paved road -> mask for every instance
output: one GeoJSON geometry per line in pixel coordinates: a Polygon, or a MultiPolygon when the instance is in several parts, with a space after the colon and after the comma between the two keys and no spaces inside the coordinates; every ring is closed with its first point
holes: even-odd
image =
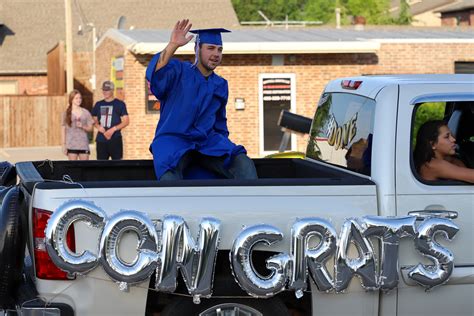
{"type": "MultiPolygon", "coordinates": [[[[0,161],[9,161],[10,163],[14,163],[24,161],[36,161],[48,159],[51,160],[67,160],[67,156],[63,155],[62,150],[60,146],[51,146],[49,147],[32,147],[10,148],[0,148],[0,161]]],[[[96,155],[95,144],[90,145],[91,153],[90,159],[95,159],[96,155]]]]}

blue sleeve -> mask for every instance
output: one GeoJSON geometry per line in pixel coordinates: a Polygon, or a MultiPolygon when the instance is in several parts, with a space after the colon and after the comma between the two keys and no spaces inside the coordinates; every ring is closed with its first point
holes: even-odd
{"type": "Polygon", "coordinates": [[[148,66],[146,70],[146,78],[150,84],[150,89],[152,93],[156,96],[158,100],[163,101],[166,97],[167,93],[171,90],[179,77],[181,73],[181,62],[175,59],[171,59],[165,66],[157,71],[155,71],[156,64],[157,64],[161,53],[158,53],[153,57],[148,66]]]}
{"type": "Polygon", "coordinates": [[[146,70],[146,78],[148,82],[151,82],[154,72],[154,70],[159,59],[160,55],[160,53],[154,55],[149,64],[146,70]]]}
{"type": "Polygon", "coordinates": [[[123,116],[128,115],[127,108],[126,109],[126,105],[122,100],[121,105],[122,103],[121,109],[120,116],[123,116]]]}
{"type": "Polygon", "coordinates": [[[95,103],[95,104],[91,112],[92,116],[97,117],[98,117],[99,106],[98,103],[95,103]]]}
{"type": "Polygon", "coordinates": [[[225,94],[223,99],[221,105],[216,114],[216,121],[214,125],[214,129],[219,133],[227,137],[229,136],[229,132],[227,126],[226,110],[226,106],[228,98],[228,94],[227,81],[225,84],[225,94]]]}

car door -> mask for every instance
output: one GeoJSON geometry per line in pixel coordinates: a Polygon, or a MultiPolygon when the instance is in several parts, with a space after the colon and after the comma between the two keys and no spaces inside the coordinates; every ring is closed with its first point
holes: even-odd
{"type": "Polygon", "coordinates": [[[425,104],[446,105],[456,102],[469,106],[469,102],[474,101],[474,96],[471,83],[400,85],[400,92],[398,118],[396,164],[396,199],[398,216],[403,216],[412,211],[430,211],[435,210],[442,211],[447,216],[449,211],[455,211],[459,215],[453,221],[460,227],[454,239],[449,241],[441,234],[437,234],[435,238],[437,242],[452,252],[454,256],[454,270],[447,283],[427,291],[407,277],[405,268],[419,264],[434,264],[415,250],[415,245],[412,239],[406,239],[401,243],[399,258],[402,276],[398,289],[397,316],[426,315],[474,315],[474,232],[474,185],[455,181],[440,181],[436,183],[429,183],[418,177],[413,165],[411,142],[414,134],[411,127],[415,125],[414,118],[418,108],[425,104]],[[420,91],[431,91],[436,93],[420,95],[420,91]]]}

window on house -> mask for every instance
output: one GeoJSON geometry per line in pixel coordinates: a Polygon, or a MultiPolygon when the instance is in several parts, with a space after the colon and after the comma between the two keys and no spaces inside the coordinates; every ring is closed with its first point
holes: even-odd
{"type": "Polygon", "coordinates": [[[13,95],[18,94],[18,82],[15,80],[3,80],[1,81],[0,82],[0,95],[13,95]]]}
{"type": "MultiPolygon", "coordinates": [[[[295,74],[262,74],[259,81],[260,91],[260,151],[263,155],[278,151],[283,135],[283,133],[278,125],[278,120],[282,110],[295,111],[295,74]]],[[[296,150],[296,141],[294,136],[292,136],[285,150],[296,150]]]]}
{"type": "Polygon", "coordinates": [[[474,62],[455,62],[455,73],[458,74],[474,74],[474,62]]]}

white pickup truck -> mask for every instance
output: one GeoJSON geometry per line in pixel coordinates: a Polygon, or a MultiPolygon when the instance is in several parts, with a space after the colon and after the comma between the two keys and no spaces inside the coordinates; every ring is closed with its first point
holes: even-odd
{"type": "Polygon", "coordinates": [[[89,161],[83,162],[49,161],[17,163],[14,167],[4,163],[0,197],[0,303],[3,310],[28,315],[177,315],[350,315],[355,316],[474,315],[474,185],[453,180],[425,181],[415,171],[413,160],[413,138],[420,123],[434,118],[446,120],[457,140],[460,157],[468,167],[474,168],[474,75],[407,75],[403,76],[367,76],[338,79],[329,83],[321,96],[312,125],[305,159],[254,159],[259,176],[256,180],[201,179],[161,182],[155,180],[152,161],[89,161]],[[20,181],[15,185],[15,169],[20,181]]]}

